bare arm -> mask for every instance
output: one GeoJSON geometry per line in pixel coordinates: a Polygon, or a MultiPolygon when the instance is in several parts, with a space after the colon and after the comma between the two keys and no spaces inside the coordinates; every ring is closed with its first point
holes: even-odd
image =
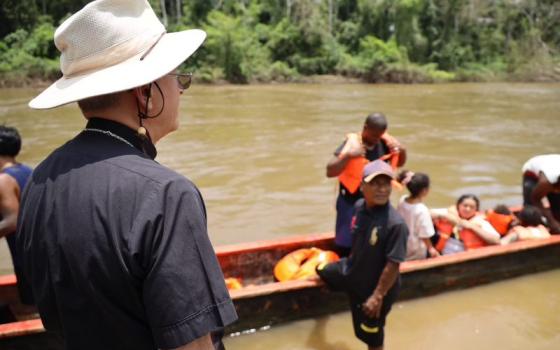
{"type": "Polygon", "coordinates": [[[500,244],[502,245],[506,245],[514,242],[518,240],[519,238],[519,236],[517,232],[516,227],[515,227],[509,231],[504,237],[500,239],[500,244]]]}
{"type": "Polygon", "coordinates": [[[384,141],[389,149],[391,153],[397,152],[399,153],[399,157],[397,165],[399,167],[403,166],[406,162],[407,158],[407,154],[406,147],[402,144],[395,138],[391,136],[389,137],[384,138],[384,141]]]}
{"type": "Polygon", "coordinates": [[[337,156],[333,156],[327,165],[326,170],[326,177],[335,177],[341,174],[346,166],[349,160],[356,157],[365,156],[365,149],[360,146],[347,151],[343,151],[337,156]]]}
{"type": "Polygon", "coordinates": [[[546,178],[543,173],[540,173],[538,181],[536,185],[531,194],[531,200],[532,204],[538,208],[545,217],[550,228],[552,233],[560,233],[560,223],[554,217],[550,209],[543,206],[542,200],[546,195],[554,190],[553,186],[546,178]]]}
{"type": "Polygon", "coordinates": [[[0,237],[3,237],[16,231],[17,218],[19,207],[19,187],[16,181],[11,177],[5,174],[0,174],[0,237]]]}
{"type": "Polygon", "coordinates": [[[399,269],[400,263],[395,262],[389,260],[386,265],[379,279],[377,286],[372,294],[366,301],[362,306],[364,313],[369,317],[375,318],[379,317],[381,312],[382,306],[383,298],[394,284],[398,276],[399,269]]]}
{"type": "Polygon", "coordinates": [[[343,171],[350,158],[346,155],[344,155],[340,157],[333,156],[326,166],[326,176],[330,178],[331,177],[335,177],[341,174],[343,171]]]}
{"type": "Polygon", "coordinates": [[[402,167],[406,162],[407,158],[407,152],[405,147],[403,146],[405,145],[400,144],[399,149],[399,158],[398,167],[402,167]]]}
{"type": "MultiPolygon", "coordinates": [[[[482,221],[476,221],[460,220],[462,221],[458,224],[463,227],[471,230],[475,232],[479,237],[483,239],[486,243],[494,245],[500,244],[500,234],[492,227],[490,223],[482,221]]],[[[478,220],[484,220],[483,218],[478,220]]]]}
{"type": "Polygon", "coordinates": [[[173,349],[174,350],[214,350],[214,346],[211,339],[210,334],[201,337],[189,343],[177,348],[173,349]]]}
{"type": "Polygon", "coordinates": [[[422,238],[423,243],[424,243],[427,248],[429,256],[431,257],[435,257],[440,256],[440,253],[436,250],[431,241],[429,238],[422,238]]]}
{"type": "Polygon", "coordinates": [[[449,209],[445,209],[441,208],[437,209],[430,209],[430,213],[432,220],[444,219],[454,225],[458,224],[461,220],[454,209],[453,211],[451,207],[449,209]]]}

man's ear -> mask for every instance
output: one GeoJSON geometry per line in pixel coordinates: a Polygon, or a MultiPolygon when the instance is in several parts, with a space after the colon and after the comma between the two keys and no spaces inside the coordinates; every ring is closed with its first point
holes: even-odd
{"type": "Polygon", "coordinates": [[[151,84],[147,84],[149,85],[144,85],[133,89],[134,96],[137,101],[138,105],[141,107],[142,111],[146,111],[146,103],[148,103],[148,110],[151,110],[152,106],[151,92],[151,84]]]}

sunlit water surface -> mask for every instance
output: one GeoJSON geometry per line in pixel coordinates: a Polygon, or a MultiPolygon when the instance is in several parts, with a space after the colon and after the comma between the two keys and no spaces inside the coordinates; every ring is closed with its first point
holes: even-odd
{"type": "MultiPolygon", "coordinates": [[[[325,178],[325,165],[346,133],[360,131],[365,115],[374,111],[384,112],[389,118],[389,131],[408,147],[409,158],[406,168],[429,173],[433,186],[426,203],[432,207],[449,206],[461,194],[469,192],[479,195],[484,209],[499,203],[514,205],[521,202],[521,165],[535,154],[560,153],[560,84],[502,84],[378,85],[347,84],[240,86],[194,86],[182,96],[181,129],[158,144],[158,161],[185,175],[198,185],[206,201],[210,238],[215,245],[243,242],[333,230],[335,214],[336,180],[325,178]]],[[[392,315],[388,328],[388,349],[560,349],[558,338],[560,327],[558,296],[560,274],[556,272],[466,292],[399,304],[392,315]]],[[[25,142],[19,160],[35,166],[54,149],[78,133],[86,124],[75,105],[46,111],[31,111],[26,104],[39,91],[27,89],[2,89],[0,96],[0,122],[18,127],[25,142]]],[[[326,319],[306,321],[255,335],[228,340],[230,349],[345,349],[364,348],[352,336],[349,315],[343,314],[326,319]]],[[[11,263],[4,239],[0,241],[0,274],[12,272],[11,263]]]]}

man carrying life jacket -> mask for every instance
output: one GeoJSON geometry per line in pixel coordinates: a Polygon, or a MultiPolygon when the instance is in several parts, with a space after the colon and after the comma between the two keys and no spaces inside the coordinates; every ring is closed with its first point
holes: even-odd
{"type": "Polygon", "coordinates": [[[354,205],[358,199],[363,198],[359,188],[364,167],[368,162],[378,159],[386,160],[395,168],[403,165],[406,161],[406,149],[393,137],[386,132],[388,125],[386,118],[382,113],[372,113],[366,117],[361,134],[355,133],[347,134],[343,143],[335,150],[334,155],[326,167],[326,177],[339,177],[339,192],[336,205],[337,212],[335,241],[339,255],[348,256],[352,245],[351,230],[351,222],[354,212],[354,205]]]}
{"type": "Polygon", "coordinates": [[[549,154],[536,156],[528,160],[522,167],[523,177],[523,198],[524,206],[533,205],[537,207],[546,219],[548,226],[552,234],[560,234],[560,154],[549,154]],[[549,204],[548,207],[542,203],[545,197],[549,204]]]}

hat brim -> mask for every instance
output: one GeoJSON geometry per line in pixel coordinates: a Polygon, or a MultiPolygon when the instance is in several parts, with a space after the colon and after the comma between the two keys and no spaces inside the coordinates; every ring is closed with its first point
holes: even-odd
{"type": "Polygon", "coordinates": [[[110,67],[93,72],[71,77],[62,77],[29,102],[29,107],[36,109],[47,109],[78,101],[87,98],[123,91],[147,84],[160,78],[175,69],[198,49],[206,37],[206,33],[198,28],[174,33],[165,33],[144,59],[140,60],[144,52],[140,53],[129,59],[110,67]]]}
{"type": "Polygon", "coordinates": [[[369,183],[371,181],[376,177],[382,175],[384,175],[392,179],[394,179],[394,174],[390,172],[386,171],[379,171],[368,175],[369,176],[364,177],[363,180],[365,183],[369,183]]]}

